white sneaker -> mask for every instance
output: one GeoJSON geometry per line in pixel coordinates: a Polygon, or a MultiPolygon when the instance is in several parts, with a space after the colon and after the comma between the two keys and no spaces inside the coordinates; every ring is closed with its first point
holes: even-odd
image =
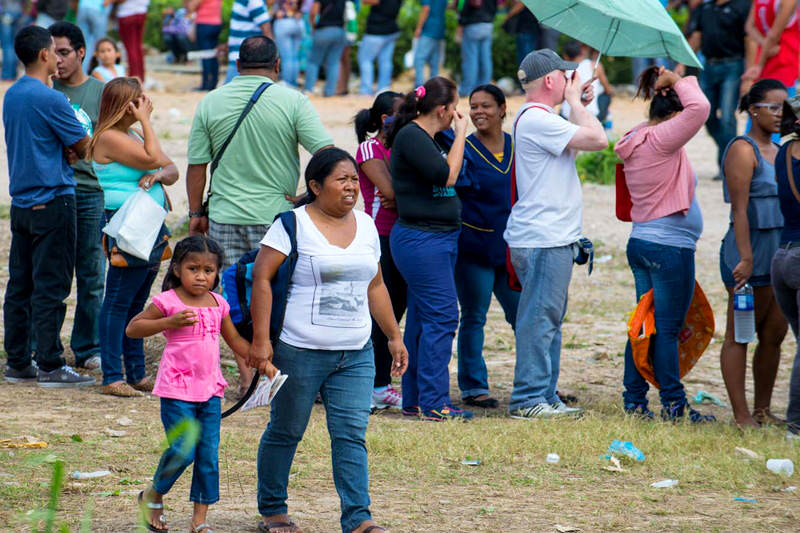
{"type": "Polygon", "coordinates": [[[584,411],[582,408],[576,408],[567,406],[566,404],[560,401],[558,401],[552,404],[551,403],[551,408],[559,414],[559,416],[566,417],[581,417],[584,411]]]}
{"type": "Polygon", "coordinates": [[[402,403],[402,393],[396,389],[391,385],[389,385],[386,390],[379,393],[376,393],[373,389],[372,398],[372,403],[377,410],[390,409],[398,410],[401,409],[402,403]]]}
{"type": "Polygon", "coordinates": [[[102,364],[100,356],[92,356],[83,363],[82,368],[90,370],[102,370],[102,364]]]}
{"type": "Polygon", "coordinates": [[[555,418],[561,415],[547,403],[541,403],[530,407],[512,410],[510,413],[510,417],[517,419],[544,419],[555,418]]]}

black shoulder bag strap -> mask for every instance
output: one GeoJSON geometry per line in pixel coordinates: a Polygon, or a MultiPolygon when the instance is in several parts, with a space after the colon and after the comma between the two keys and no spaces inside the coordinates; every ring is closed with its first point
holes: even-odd
{"type": "Polygon", "coordinates": [[[212,186],[213,176],[226,149],[245,118],[249,113],[262,94],[273,83],[269,82],[264,82],[257,88],[250,98],[239,117],[231,132],[218,151],[211,163],[209,177],[209,186],[205,201],[203,205],[205,213],[207,213],[209,200],[212,194],[212,186]]]}
{"type": "MultiPolygon", "coordinates": [[[[283,275],[280,280],[273,279],[273,283],[277,282],[285,284],[288,292],[288,286],[296,266],[298,255],[296,214],[292,211],[288,211],[277,214],[276,219],[280,219],[290,239],[291,245],[290,253],[285,260],[286,268],[281,272],[280,268],[276,276],[283,275]]],[[[279,307],[278,313],[274,313],[276,305],[273,300],[273,313],[278,316],[270,316],[270,324],[269,339],[274,348],[277,343],[285,317],[286,301],[279,307]]],[[[261,377],[256,371],[247,391],[236,403],[221,414],[221,418],[226,418],[241,408],[253,394],[259,383],[261,377]]]]}

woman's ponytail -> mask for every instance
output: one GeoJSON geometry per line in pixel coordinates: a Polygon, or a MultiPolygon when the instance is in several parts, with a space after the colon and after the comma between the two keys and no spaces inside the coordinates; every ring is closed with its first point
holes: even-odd
{"type": "Polygon", "coordinates": [[[387,135],[387,146],[391,148],[394,138],[403,127],[420,115],[425,115],[433,111],[440,106],[456,102],[458,98],[457,88],[454,82],[441,76],[437,76],[428,80],[424,85],[418,87],[407,94],[400,108],[397,112],[387,135]]]}
{"type": "Polygon", "coordinates": [[[376,97],[370,109],[363,109],[357,113],[354,119],[355,132],[359,143],[366,141],[368,133],[379,132],[383,124],[382,115],[393,116],[395,104],[397,100],[404,97],[401,93],[390,91],[384,91],[376,97]]]}

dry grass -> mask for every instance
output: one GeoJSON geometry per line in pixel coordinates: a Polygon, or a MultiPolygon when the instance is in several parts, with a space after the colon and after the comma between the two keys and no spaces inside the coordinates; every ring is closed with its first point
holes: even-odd
{"type": "MultiPolygon", "coordinates": [[[[561,387],[580,397],[589,414],[580,421],[527,422],[506,418],[504,409],[481,413],[471,424],[425,424],[385,413],[372,417],[367,438],[370,458],[372,508],[376,518],[396,532],[447,531],[554,531],[556,523],[590,531],[797,531],[799,493],[781,491],[785,483],[763,466],[767,457],[789,457],[800,467],[800,454],[785,441],[779,428],[740,432],[731,426],[728,408],[703,407],[718,416],[720,423],[704,427],[643,422],[624,417],[620,410],[625,318],[633,304],[633,285],[624,252],[629,226],[613,219],[613,189],[588,185],[584,187],[584,232],[594,239],[598,257],[612,255],[588,279],[583,268],[575,268],[563,341],[561,387]],[[608,444],[614,439],[632,440],[648,457],[643,464],[624,463],[625,473],[606,472],[608,444]],[[666,478],[679,479],[678,487],[654,490],[649,483],[666,478]],[[733,450],[739,445],[759,452],[761,460],[750,460],[733,450]],[[562,457],[559,465],[546,464],[545,455],[554,451],[562,457]],[[734,502],[736,496],[758,499],[758,504],[734,502]],[[466,458],[482,460],[480,467],[460,464],[466,458]]],[[[30,511],[46,507],[51,465],[40,460],[51,453],[64,461],[67,472],[111,469],[112,475],[91,481],[67,481],[60,501],[59,518],[76,528],[87,505],[93,506],[92,532],[135,531],[135,495],[147,482],[156,466],[163,437],[156,398],[113,399],[92,391],[49,391],[30,386],[1,384],[0,439],[30,434],[50,443],[45,450],[0,450],[0,531],[30,531],[30,511]],[[128,431],[125,437],[108,438],[105,428],[128,431]],[[134,420],[127,428],[115,423],[123,415],[134,420]]],[[[218,532],[256,531],[255,455],[268,415],[264,410],[236,415],[223,422],[221,456],[221,499],[209,516],[218,532]]],[[[322,409],[317,407],[298,451],[290,484],[290,508],[294,518],[310,532],[338,531],[339,502],[331,479],[329,443],[322,409]]],[[[706,227],[697,251],[697,277],[705,290],[720,324],[726,302],[717,267],[719,241],[727,226],[727,207],[722,203],[719,185],[708,180],[715,171],[715,147],[703,132],[689,145],[689,154],[700,176],[699,196],[706,227]]],[[[513,335],[496,303],[491,309],[486,330],[485,352],[493,393],[507,406],[514,366],[513,335]]],[[[157,131],[168,132],[165,148],[182,168],[185,163],[186,137],[197,94],[154,94],[157,131]],[[171,119],[168,109],[179,108],[183,119],[171,119]]],[[[355,144],[349,119],[369,101],[353,97],[314,101],[338,144],[352,150],[355,144]]],[[[721,329],[718,324],[716,341],[684,382],[690,396],[702,389],[725,398],[718,360],[721,329]]],[[[188,474],[182,477],[167,501],[172,530],[189,530],[188,474]]],[[[613,110],[618,133],[629,130],[642,116],[642,106],[615,100],[613,110]]],[[[785,355],[776,385],[772,409],[779,414],[785,409],[791,356],[785,355]]],[[[153,339],[146,344],[150,369],[156,365],[161,341],[153,339]]],[[[0,251],[8,251],[9,232],[0,230],[0,251]]],[[[180,215],[183,196],[180,185],[172,189],[180,215]]],[[[786,339],[783,354],[794,354],[795,341],[786,339]]],[[[0,291],[4,288],[7,270],[0,264],[0,291]]],[[[522,102],[511,98],[510,115],[522,102]]],[[[454,361],[452,390],[456,393],[454,361]]],[[[651,405],[659,403],[651,392],[651,405]]]]}

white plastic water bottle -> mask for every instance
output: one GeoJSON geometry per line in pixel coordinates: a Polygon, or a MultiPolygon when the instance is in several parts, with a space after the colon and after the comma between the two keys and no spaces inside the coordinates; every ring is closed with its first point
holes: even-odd
{"type": "Polygon", "coordinates": [[[789,459],[768,459],[766,465],[767,469],[776,474],[783,475],[787,477],[791,477],[794,471],[794,467],[793,462],[789,459]]]}
{"type": "Polygon", "coordinates": [[[746,343],[753,342],[756,336],[754,314],[754,302],[753,289],[749,284],[745,284],[744,286],[734,292],[734,324],[735,342],[740,343],[746,343]]]}

